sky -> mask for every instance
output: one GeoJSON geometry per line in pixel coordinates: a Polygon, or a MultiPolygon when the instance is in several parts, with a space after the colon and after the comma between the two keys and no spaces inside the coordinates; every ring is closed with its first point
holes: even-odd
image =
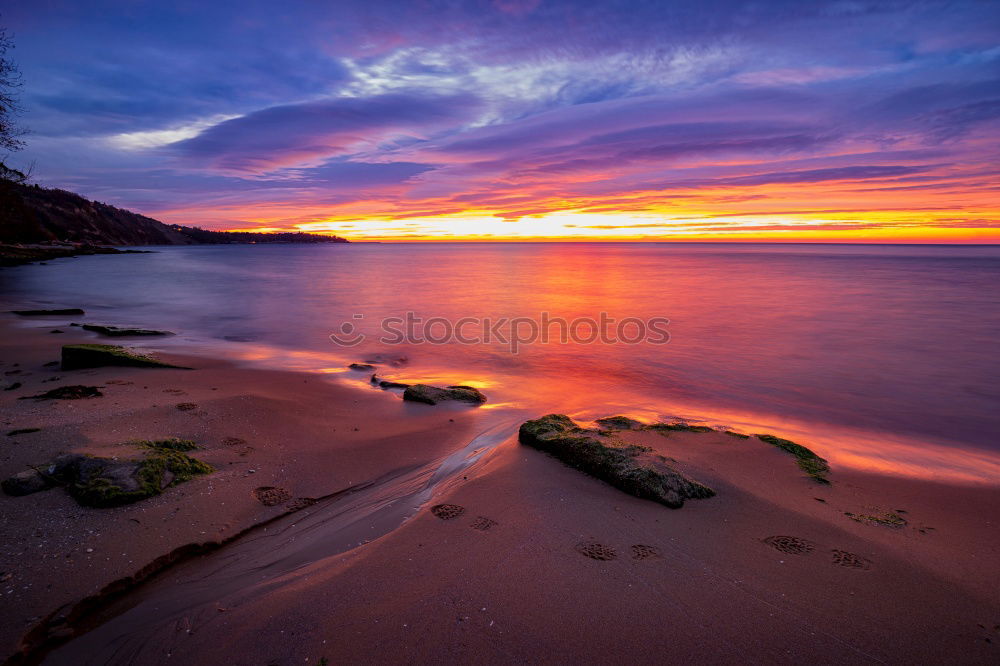
{"type": "Polygon", "coordinates": [[[31,167],[35,183],[69,190],[168,222],[224,230],[296,230],[337,234],[356,240],[531,239],[897,242],[1000,242],[1000,2],[733,0],[421,0],[255,1],[35,0],[5,4],[0,19],[17,43],[11,54],[23,73],[21,124],[30,129],[27,148],[7,161],[14,167],[31,167]]]}

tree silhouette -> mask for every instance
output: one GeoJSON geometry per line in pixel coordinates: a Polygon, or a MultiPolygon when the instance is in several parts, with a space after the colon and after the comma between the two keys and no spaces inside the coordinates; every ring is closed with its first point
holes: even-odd
{"type": "MultiPolygon", "coordinates": [[[[0,28],[0,150],[8,154],[21,149],[25,145],[21,137],[27,132],[16,123],[16,116],[20,110],[18,94],[22,84],[21,73],[14,61],[8,57],[8,52],[14,48],[14,42],[5,29],[0,28]]],[[[25,174],[9,167],[4,163],[4,154],[0,159],[0,179],[22,182],[27,178],[25,174]]]]}

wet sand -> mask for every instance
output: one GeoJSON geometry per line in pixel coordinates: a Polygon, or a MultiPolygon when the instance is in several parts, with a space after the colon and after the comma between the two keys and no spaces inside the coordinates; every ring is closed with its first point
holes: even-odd
{"type": "Polygon", "coordinates": [[[181,562],[103,609],[77,630],[90,629],[48,654],[46,663],[233,664],[351,662],[597,663],[752,662],[878,663],[994,663],[1000,656],[1000,494],[995,486],[956,486],[833,469],[830,487],[805,478],[790,456],[761,442],[712,433],[629,433],[624,436],[677,460],[680,470],[717,490],[716,498],[690,501],[679,511],[634,498],[516,442],[514,412],[406,405],[394,394],[335,384],[315,376],[242,368],[211,359],[170,357],[198,370],[101,369],[65,373],[43,367],[65,343],[94,339],[74,329],[16,328],[5,322],[0,332],[0,368],[25,386],[0,395],[4,430],[39,426],[42,431],[5,439],[0,468],[4,477],[67,450],[113,455],[128,438],[192,437],[206,448],[195,453],[218,471],[167,490],[162,496],[117,509],[83,509],[59,488],[20,498],[0,496],[2,543],[2,644],[6,655],[39,619],[186,543],[220,540],[286,512],[296,498],[320,498],[347,489],[251,532],[216,551],[181,562]],[[16,398],[68,383],[104,385],[104,398],[40,403],[16,398]],[[262,485],[286,488],[289,502],[264,507],[253,492],[262,485]],[[898,528],[853,519],[845,514],[878,516],[893,512],[907,522],[898,528]]]}

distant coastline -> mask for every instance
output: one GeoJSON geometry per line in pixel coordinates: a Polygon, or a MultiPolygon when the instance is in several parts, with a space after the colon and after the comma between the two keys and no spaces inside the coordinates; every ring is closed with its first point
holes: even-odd
{"type": "Polygon", "coordinates": [[[0,180],[0,245],[7,246],[1,251],[4,257],[2,265],[12,265],[6,261],[15,261],[26,249],[43,251],[38,257],[29,261],[81,254],[115,253],[107,250],[97,252],[93,249],[100,246],[121,247],[159,245],[286,243],[348,243],[343,237],[297,232],[277,232],[273,233],[216,231],[161,222],[152,218],[100,202],[92,201],[68,191],[0,180]],[[45,252],[46,246],[56,248],[50,252],[45,252]]]}

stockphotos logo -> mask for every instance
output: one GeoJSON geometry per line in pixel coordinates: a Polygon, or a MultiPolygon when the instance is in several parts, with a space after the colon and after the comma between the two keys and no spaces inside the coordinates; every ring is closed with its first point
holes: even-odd
{"type": "MultiPolygon", "coordinates": [[[[526,345],[555,343],[564,344],[667,344],[670,340],[669,319],[664,317],[641,318],[629,316],[619,320],[603,312],[596,317],[580,317],[568,319],[543,312],[537,317],[492,318],[466,317],[455,319],[444,317],[424,318],[408,311],[404,316],[383,318],[379,323],[378,343],[385,345],[447,345],[451,344],[474,345],[499,345],[507,347],[511,354],[516,354],[526,345]]],[[[351,319],[343,322],[337,331],[330,334],[330,339],[339,346],[354,347],[366,341],[369,336],[361,330],[364,314],[354,314],[351,319]]]]}

